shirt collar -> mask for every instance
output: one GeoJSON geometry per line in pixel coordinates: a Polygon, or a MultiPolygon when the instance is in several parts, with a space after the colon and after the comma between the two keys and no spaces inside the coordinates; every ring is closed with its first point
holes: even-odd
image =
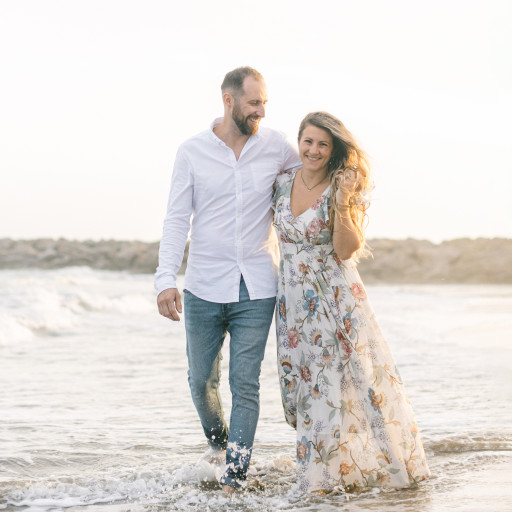
{"type": "Polygon", "coordinates": [[[215,134],[214,129],[217,126],[222,122],[223,117],[219,117],[214,119],[214,120],[210,125],[210,129],[209,133],[212,140],[218,144],[224,145],[224,142],[215,134]]]}
{"type": "MultiPolygon", "coordinates": [[[[214,120],[210,125],[210,131],[209,131],[211,139],[218,144],[225,145],[225,143],[218,137],[217,136],[213,130],[217,126],[222,122],[223,118],[224,117],[219,117],[214,119],[214,120]]],[[[259,128],[255,135],[249,136],[248,143],[251,139],[258,140],[261,138],[260,130],[259,128]]]]}

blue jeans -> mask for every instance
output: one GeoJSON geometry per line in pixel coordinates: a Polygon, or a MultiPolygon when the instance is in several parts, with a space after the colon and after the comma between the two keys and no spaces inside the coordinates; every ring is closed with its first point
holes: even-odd
{"type": "Polygon", "coordinates": [[[239,302],[225,303],[216,303],[202,300],[185,289],[184,294],[184,313],[187,342],[187,355],[189,364],[188,379],[194,404],[198,412],[204,432],[211,447],[220,450],[226,448],[226,460],[227,468],[220,482],[238,488],[245,479],[250,460],[256,427],[259,415],[259,380],[261,365],[275,306],[275,297],[251,301],[246,286],[242,278],[240,285],[239,302]],[[221,350],[227,333],[230,333],[230,352],[229,381],[232,398],[232,408],[229,428],[225,422],[219,388],[222,354],[221,350]]]}

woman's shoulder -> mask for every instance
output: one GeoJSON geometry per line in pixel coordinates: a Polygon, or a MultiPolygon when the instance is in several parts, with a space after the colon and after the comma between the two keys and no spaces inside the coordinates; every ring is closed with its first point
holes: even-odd
{"type": "Polygon", "coordinates": [[[283,187],[293,182],[293,180],[297,171],[297,169],[293,170],[290,170],[282,171],[277,175],[276,180],[276,188],[279,187],[283,187]]]}
{"type": "Polygon", "coordinates": [[[274,183],[274,191],[272,199],[273,207],[275,209],[277,202],[282,198],[290,194],[293,181],[295,176],[296,170],[289,171],[283,171],[278,174],[274,183]]]}

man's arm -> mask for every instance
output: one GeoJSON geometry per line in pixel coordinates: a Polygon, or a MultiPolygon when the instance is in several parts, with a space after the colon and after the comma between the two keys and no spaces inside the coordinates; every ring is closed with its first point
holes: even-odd
{"type": "Polygon", "coordinates": [[[181,298],[176,286],[176,277],[182,262],[188,233],[190,228],[190,219],[193,209],[193,177],[189,163],[180,147],[177,154],[174,166],[166,216],[164,222],[163,233],[159,250],[159,263],[155,276],[155,287],[158,293],[157,303],[160,314],[175,321],[180,321],[178,313],[182,313],[181,298]]]}
{"type": "Polygon", "coordinates": [[[300,169],[302,167],[302,163],[297,150],[296,146],[293,145],[287,137],[283,133],[283,162],[279,173],[286,172],[290,172],[296,169],[300,169]]]}

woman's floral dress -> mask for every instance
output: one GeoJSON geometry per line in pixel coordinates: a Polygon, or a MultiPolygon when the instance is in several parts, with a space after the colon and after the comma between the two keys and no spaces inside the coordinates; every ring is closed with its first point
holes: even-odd
{"type": "Polygon", "coordinates": [[[327,227],[329,200],[329,190],[325,191],[313,206],[297,217],[291,213],[290,195],[295,173],[285,173],[278,176],[274,198],[274,224],[279,238],[281,255],[277,319],[278,361],[281,391],[286,420],[297,432],[297,482],[300,489],[306,491],[337,488],[347,490],[374,486],[401,488],[425,479],[429,472],[420,435],[397,368],[377,322],[354,262],[350,260],[341,261],[334,252],[331,233],[327,227]]]}

